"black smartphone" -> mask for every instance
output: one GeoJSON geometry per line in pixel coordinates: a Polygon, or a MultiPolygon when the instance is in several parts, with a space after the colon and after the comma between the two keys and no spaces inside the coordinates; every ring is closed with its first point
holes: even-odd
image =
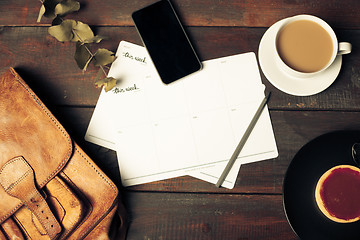
{"type": "Polygon", "coordinates": [[[186,76],[201,69],[202,67],[201,63],[192,46],[190,41],[185,32],[169,0],[162,0],[136,11],[131,15],[136,28],[153,62],[162,81],[167,84],[186,76]]]}

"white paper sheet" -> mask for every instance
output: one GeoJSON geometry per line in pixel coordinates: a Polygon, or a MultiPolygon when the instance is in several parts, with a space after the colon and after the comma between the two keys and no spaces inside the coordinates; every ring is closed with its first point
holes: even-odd
{"type": "MultiPolygon", "coordinates": [[[[120,80],[114,91],[106,93],[102,91],[85,137],[89,141],[116,150],[118,158],[123,186],[128,186],[185,175],[190,175],[214,183],[220,175],[264,96],[264,86],[262,85],[254,53],[241,54],[207,61],[203,62],[203,70],[168,85],[162,83],[151,61],[143,47],[122,41],[119,46],[117,53],[117,59],[112,65],[108,75],[120,80]]],[[[233,188],[241,164],[273,158],[278,154],[267,107],[263,112],[232,170],[222,186],[229,188],[233,188]]]]}

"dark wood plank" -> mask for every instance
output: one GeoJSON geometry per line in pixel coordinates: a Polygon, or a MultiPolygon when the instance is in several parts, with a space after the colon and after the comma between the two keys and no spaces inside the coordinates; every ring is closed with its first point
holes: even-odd
{"type": "MultiPolygon", "coordinates": [[[[92,106],[96,104],[100,91],[93,86],[97,70],[91,63],[88,70],[84,75],[78,68],[73,58],[75,43],[59,43],[47,33],[47,27],[5,27],[0,30],[0,72],[11,66],[15,67],[31,86],[37,90],[40,95],[46,96],[48,101],[54,104],[61,105],[92,106]]],[[[273,92],[270,104],[271,109],[285,109],[302,110],[309,109],[314,110],[318,109],[327,110],[360,110],[360,99],[358,95],[360,88],[360,52],[354,47],[353,53],[343,57],[343,65],[339,76],[332,86],[322,93],[309,97],[295,97],[284,93],[278,90],[262,75],[262,79],[268,90],[273,92]]],[[[251,51],[257,53],[261,37],[266,30],[265,28],[230,28],[208,27],[192,27],[186,28],[202,60],[206,60],[251,51]]],[[[115,52],[120,41],[125,40],[136,43],[141,45],[141,41],[134,27],[98,27],[95,31],[110,38],[97,45],[92,45],[93,52],[100,47],[104,47],[115,52]]],[[[354,44],[360,41],[360,30],[337,30],[337,35],[341,41],[349,41],[354,44]]]]}
{"type": "MultiPolygon", "coordinates": [[[[291,0],[280,0],[264,1],[260,0],[244,1],[223,1],[217,0],[213,1],[203,0],[199,1],[185,0],[173,0],[172,2],[185,25],[190,26],[237,26],[260,27],[267,27],[282,18],[299,14],[310,14],[318,16],[329,22],[332,26],[343,28],[358,28],[360,24],[357,10],[360,9],[360,3],[356,0],[348,0],[340,1],[336,0],[320,1],[307,0],[303,1],[291,0]]],[[[130,13],[156,1],[152,0],[135,1],[129,0],[116,1],[108,0],[99,1],[80,0],[81,8],[79,12],[67,17],[76,19],[92,25],[113,26],[133,26],[130,13]]],[[[28,25],[36,25],[37,16],[41,5],[40,1],[33,0],[29,1],[20,1],[2,0],[0,3],[0,25],[21,26],[28,25]]],[[[44,19],[41,24],[49,24],[50,20],[44,19]]]]}
{"type": "MultiPolygon", "coordinates": [[[[127,188],[132,191],[163,191],[174,192],[233,193],[258,193],[281,194],[283,179],[287,168],[291,160],[299,149],[309,141],[318,136],[332,131],[343,130],[360,130],[360,112],[294,111],[271,111],[271,117],[278,148],[279,152],[279,157],[275,159],[269,160],[243,165],[240,170],[236,184],[234,189],[230,190],[221,188],[219,189],[212,184],[189,177],[184,177],[140,185],[127,188]]],[[[114,181],[121,187],[116,156],[115,152],[84,141],[84,136],[94,108],[82,108],[60,107],[50,105],[49,107],[75,140],[114,181]]]]}
{"type": "MultiPolygon", "coordinates": [[[[339,40],[352,42],[354,47],[352,54],[344,57],[342,69],[338,78],[330,88],[319,94],[308,97],[297,97],[286,94],[278,90],[261,74],[266,90],[273,93],[269,104],[271,117],[279,151],[278,158],[242,166],[234,189],[217,188],[212,184],[187,176],[125,188],[121,186],[118,164],[115,152],[85,141],[84,136],[100,92],[93,86],[97,70],[92,64],[86,73],[82,73],[77,67],[73,58],[75,43],[59,43],[46,33],[51,21],[44,18],[41,23],[35,23],[41,4],[38,0],[22,1],[1,0],[0,5],[0,74],[10,66],[14,67],[45,103],[64,126],[73,138],[119,187],[121,197],[129,214],[130,223],[128,239],[215,239],[297,239],[286,219],[282,204],[282,184],[287,167],[299,149],[312,139],[322,134],[338,130],[360,130],[360,53],[355,46],[360,40],[360,19],[358,15],[360,0],[330,0],[324,1],[302,0],[253,0],[237,1],[211,0],[171,0],[175,7],[201,59],[206,60],[251,51],[257,53],[261,37],[269,26],[281,19],[293,15],[306,13],[321,17],[334,27],[339,40]]],[[[93,51],[102,46],[115,52],[120,41],[125,40],[139,44],[142,43],[134,27],[130,16],[133,11],[151,3],[156,0],[133,1],[129,0],[116,1],[108,0],[97,1],[91,0],[81,0],[81,10],[67,17],[90,24],[96,33],[110,37],[97,45],[92,45],[93,51]]]]}
{"type": "Polygon", "coordinates": [[[124,195],[126,208],[129,209],[130,223],[127,239],[131,240],[146,239],[169,239],[173,240],[194,239],[203,239],[212,240],[225,239],[229,240],[236,239],[277,239],[297,239],[286,219],[282,206],[282,196],[265,196],[255,195],[251,196],[241,195],[223,195],[199,194],[139,193],[126,192],[124,195]]]}
{"type": "Polygon", "coordinates": [[[160,191],[173,189],[178,187],[179,192],[183,190],[193,192],[217,192],[222,191],[226,192],[249,193],[282,193],[282,187],[284,176],[288,166],[298,150],[308,142],[318,136],[332,131],[345,130],[360,130],[360,113],[356,112],[331,112],[285,111],[271,111],[271,117],[279,153],[279,157],[275,159],[243,165],[240,169],[235,188],[231,190],[223,189],[217,189],[211,184],[201,181],[188,179],[184,179],[180,182],[175,180],[147,184],[131,187],[133,190],[156,190],[159,186],[160,191]]]}
{"type": "MultiPolygon", "coordinates": [[[[47,33],[47,27],[3,27],[0,32],[0,69],[3,71],[11,66],[16,68],[23,77],[27,79],[28,84],[32,87],[39,90],[37,93],[41,95],[45,95],[50,92],[47,97],[49,101],[53,102],[60,105],[92,105],[96,104],[100,89],[95,88],[94,84],[97,70],[91,63],[88,69],[84,74],[78,67],[73,57],[75,50],[75,43],[71,42],[61,43],[47,33]]],[[[94,53],[98,48],[103,47],[115,52],[119,43],[123,38],[136,39],[139,44],[140,40],[134,28],[101,28],[97,32],[110,38],[101,43],[90,46],[94,53]]]]}

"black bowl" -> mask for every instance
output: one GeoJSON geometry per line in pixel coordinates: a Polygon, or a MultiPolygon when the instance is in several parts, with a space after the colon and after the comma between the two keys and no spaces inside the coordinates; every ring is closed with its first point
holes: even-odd
{"type": "Polygon", "coordinates": [[[294,232],[302,239],[315,239],[319,240],[324,239],[339,239],[343,240],[360,239],[360,221],[349,223],[338,223],[329,219],[321,212],[316,203],[315,198],[315,187],[321,175],[331,168],[338,165],[350,165],[357,166],[353,160],[351,152],[353,143],[360,141],[360,131],[339,131],[326,134],[316,138],[308,143],[300,149],[291,162],[288,168],[284,179],[283,188],[283,204],[287,218],[294,232]]]}

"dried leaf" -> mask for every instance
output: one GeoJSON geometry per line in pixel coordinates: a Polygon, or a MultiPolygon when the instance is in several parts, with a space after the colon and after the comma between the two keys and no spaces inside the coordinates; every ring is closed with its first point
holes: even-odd
{"type": "Polygon", "coordinates": [[[104,74],[106,77],[106,74],[104,73],[102,68],[99,68],[99,70],[96,77],[95,82],[96,82],[101,79],[101,78],[104,74]]]}
{"type": "Polygon", "coordinates": [[[107,77],[107,78],[102,79],[95,82],[95,84],[97,87],[101,87],[104,86],[105,92],[107,92],[111,90],[112,88],[116,86],[116,84],[117,80],[115,78],[111,77],[107,77]]]}
{"type": "Polygon", "coordinates": [[[75,37],[73,33],[73,29],[76,24],[76,21],[72,20],[65,20],[59,25],[49,27],[48,31],[50,35],[54,37],[59,41],[63,42],[72,40],[75,37]]]}
{"type": "Polygon", "coordinates": [[[52,26],[59,25],[64,21],[61,17],[58,16],[54,18],[51,24],[52,26]]]}
{"type": "Polygon", "coordinates": [[[55,10],[56,5],[60,2],[62,1],[60,0],[44,0],[43,4],[45,8],[45,11],[44,16],[48,18],[54,18],[56,17],[55,10]]]}
{"type": "Polygon", "coordinates": [[[44,5],[42,5],[40,9],[38,17],[37,22],[40,22],[42,17],[44,14],[46,10],[44,5]]]}
{"type": "Polygon", "coordinates": [[[105,39],[105,37],[98,35],[97,35],[92,38],[84,40],[84,43],[98,43],[104,39],[105,39]]]}
{"type": "Polygon", "coordinates": [[[94,38],[94,36],[93,32],[89,26],[89,25],[83,23],[79,21],[77,21],[75,25],[73,27],[74,35],[74,39],[73,37],[72,41],[77,42],[77,41],[84,42],[88,39],[90,39],[94,38]]]}
{"type": "Polygon", "coordinates": [[[55,14],[63,16],[68,14],[72,12],[78,11],[80,8],[80,3],[76,1],[72,0],[65,0],[65,1],[58,3],[55,8],[55,14]]]}
{"type": "Polygon", "coordinates": [[[113,62],[115,59],[114,53],[106,49],[105,49],[101,48],[103,49],[98,49],[96,53],[94,55],[94,62],[95,66],[104,66],[113,62]]]}
{"type": "Polygon", "coordinates": [[[78,67],[84,71],[86,71],[88,64],[91,62],[92,58],[91,54],[90,53],[86,48],[86,45],[82,44],[79,42],[77,42],[76,45],[76,49],[74,57],[75,61],[76,60],[78,67]]]}

